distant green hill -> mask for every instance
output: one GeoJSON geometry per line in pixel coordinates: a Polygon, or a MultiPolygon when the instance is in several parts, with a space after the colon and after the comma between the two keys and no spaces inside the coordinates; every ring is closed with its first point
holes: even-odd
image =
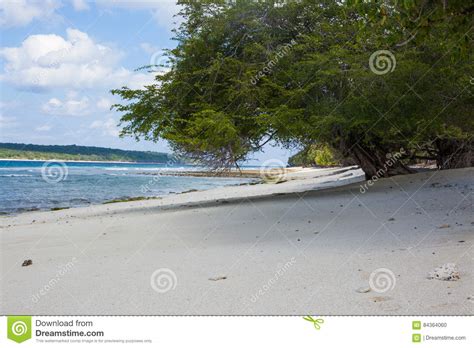
{"type": "Polygon", "coordinates": [[[105,161],[144,162],[165,163],[171,160],[177,162],[174,156],[166,153],[146,151],[130,151],[100,147],[69,145],[41,145],[14,143],[0,143],[0,158],[11,159],[28,159],[49,160],[53,159],[66,160],[105,161]]]}

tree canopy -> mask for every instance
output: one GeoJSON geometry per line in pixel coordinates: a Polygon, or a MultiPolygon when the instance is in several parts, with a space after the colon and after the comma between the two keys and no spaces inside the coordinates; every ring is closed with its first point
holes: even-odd
{"type": "Polygon", "coordinates": [[[406,1],[400,6],[398,1],[358,1],[336,2],[331,0],[267,1],[198,1],[182,0],[184,23],[175,32],[177,47],[167,52],[167,72],[156,76],[156,83],[139,91],[125,87],[111,91],[123,99],[124,103],[113,106],[122,113],[123,134],[151,140],[167,139],[176,152],[220,168],[238,165],[270,141],[289,147],[306,147],[318,144],[330,147],[340,156],[358,163],[369,177],[384,168],[383,176],[411,172],[406,164],[419,158],[436,159],[441,169],[473,165],[473,116],[472,15],[473,9],[461,1],[406,1]],[[404,153],[388,169],[384,163],[395,153],[404,153]]]}

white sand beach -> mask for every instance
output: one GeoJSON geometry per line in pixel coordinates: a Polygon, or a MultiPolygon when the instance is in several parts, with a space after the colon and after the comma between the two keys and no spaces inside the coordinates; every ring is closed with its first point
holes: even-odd
{"type": "Polygon", "coordinates": [[[245,185],[172,195],[159,199],[109,204],[47,212],[34,212],[0,218],[1,314],[69,314],[73,315],[132,314],[299,314],[460,315],[473,314],[474,302],[473,262],[474,222],[473,210],[474,168],[443,171],[431,171],[379,180],[361,194],[362,172],[356,168],[306,169],[288,174],[285,183],[245,185]],[[460,279],[453,281],[428,279],[428,272],[446,263],[456,263],[460,279]],[[21,266],[25,260],[32,260],[32,265],[21,266]]]}

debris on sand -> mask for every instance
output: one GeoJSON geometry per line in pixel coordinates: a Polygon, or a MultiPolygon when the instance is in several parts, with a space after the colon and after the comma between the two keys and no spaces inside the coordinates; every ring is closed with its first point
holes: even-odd
{"type": "Polygon", "coordinates": [[[361,287],[357,289],[356,288],[356,292],[361,293],[367,293],[371,291],[370,287],[361,287]]]}
{"type": "Polygon", "coordinates": [[[377,296],[372,298],[373,302],[382,302],[391,300],[391,297],[385,296],[377,296]]]}
{"type": "Polygon", "coordinates": [[[22,267],[24,267],[32,265],[33,263],[31,259],[27,259],[29,260],[24,260],[22,264],[22,267]]]}
{"type": "Polygon", "coordinates": [[[227,276],[219,276],[217,277],[209,278],[209,280],[214,281],[224,280],[227,279],[227,276]]]}
{"type": "Polygon", "coordinates": [[[434,279],[448,281],[455,281],[460,279],[460,275],[459,272],[455,263],[448,263],[436,268],[428,274],[428,279],[434,279]]]}
{"type": "Polygon", "coordinates": [[[451,226],[448,224],[443,224],[438,227],[440,229],[446,228],[449,228],[451,226]]]}

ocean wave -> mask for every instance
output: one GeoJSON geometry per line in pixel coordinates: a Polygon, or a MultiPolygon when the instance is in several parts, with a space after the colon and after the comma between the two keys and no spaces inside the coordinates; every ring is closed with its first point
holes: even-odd
{"type": "Polygon", "coordinates": [[[174,172],[181,171],[199,171],[206,170],[206,168],[204,167],[186,167],[182,166],[184,167],[131,167],[119,168],[115,167],[111,168],[103,168],[104,170],[109,171],[140,171],[147,172],[145,171],[154,172],[166,172],[170,171],[174,172]]]}
{"type": "Polygon", "coordinates": [[[0,174],[0,177],[31,177],[34,175],[26,174],[0,174]]]}
{"type": "Polygon", "coordinates": [[[139,170],[144,171],[148,170],[149,171],[158,171],[164,169],[157,167],[159,168],[141,167],[98,167],[96,168],[103,169],[106,171],[135,171],[139,170]]]}
{"type": "Polygon", "coordinates": [[[126,171],[131,170],[131,169],[127,167],[125,168],[117,168],[115,167],[109,168],[105,167],[107,168],[102,168],[105,169],[107,171],[126,171]]]}
{"type": "Polygon", "coordinates": [[[37,168],[33,168],[17,167],[4,167],[0,165],[0,171],[2,172],[7,171],[5,172],[12,171],[25,171],[32,172],[36,170],[41,170],[41,167],[37,168]]]}

